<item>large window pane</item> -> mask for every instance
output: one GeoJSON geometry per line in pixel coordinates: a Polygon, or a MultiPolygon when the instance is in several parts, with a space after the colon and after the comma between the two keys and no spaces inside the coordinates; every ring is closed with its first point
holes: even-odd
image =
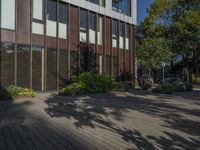
{"type": "Polygon", "coordinates": [[[67,66],[68,62],[67,55],[67,50],[63,49],[60,49],[59,54],[59,87],[62,88],[66,86],[67,82],[67,66]]]}
{"type": "Polygon", "coordinates": [[[106,58],[106,73],[107,75],[111,75],[111,56],[107,55],[106,58]]]}
{"type": "Polygon", "coordinates": [[[1,67],[0,65],[1,73],[0,77],[1,81],[1,86],[8,87],[6,86],[13,85],[14,83],[14,44],[5,42],[3,42],[2,44],[1,42],[0,53],[1,56],[0,57],[1,63],[0,61],[1,67]]]}
{"type": "Polygon", "coordinates": [[[48,0],[47,3],[47,35],[49,36],[56,37],[57,33],[56,35],[57,29],[57,24],[56,26],[57,19],[57,15],[56,11],[57,13],[56,1],[54,0],[48,0]]]}
{"type": "Polygon", "coordinates": [[[99,16],[98,19],[98,44],[101,45],[103,44],[103,17],[99,16]]]}
{"type": "Polygon", "coordinates": [[[34,19],[43,20],[43,0],[33,0],[33,17],[34,19]]]}
{"type": "Polygon", "coordinates": [[[91,13],[90,14],[90,18],[89,23],[90,21],[90,25],[89,28],[90,26],[89,31],[89,42],[93,44],[97,43],[96,42],[96,35],[95,22],[95,17],[96,19],[95,14],[91,13]]]}
{"type": "Polygon", "coordinates": [[[112,45],[115,49],[117,47],[118,39],[118,22],[114,20],[113,19],[112,26],[112,45]]]}
{"type": "Polygon", "coordinates": [[[117,56],[113,56],[113,68],[114,74],[117,78],[118,72],[118,63],[117,56]]]}
{"type": "Polygon", "coordinates": [[[36,91],[40,91],[44,90],[44,51],[42,47],[34,46],[32,48],[32,88],[36,91]]]}
{"type": "Polygon", "coordinates": [[[70,54],[70,61],[71,75],[77,75],[78,71],[78,53],[75,51],[71,51],[70,54]]]}
{"type": "Polygon", "coordinates": [[[95,4],[105,7],[105,0],[86,0],[89,1],[95,4]]]}
{"type": "Polygon", "coordinates": [[[130,45],[129,47],[130,43],[130,26],[128,25],[126,25],[125,34],[125,40],[126,44],[125,42],[125,47],[128,51],[129,49],[130,45]]]}
{"type": "Polygon", "coordinates": [[[0,15],[1,20],[1,24],[0,26],[3,28],[14,30],[15,30],[15,0],[1,0],[1,12],[0,10],[1,17],[0,15]]]}
{"type": "Polygon", "coordinates": [[[18,45],[17,48],[17,85],[21,87],[30,87],[30,47],[26,45],[18,45]]]}
{"type": "Polygon", "coordinates": [[[59,5],[59,37],[62,38],[66,39],[67,37],[67,4],[66,4],[62,2],[60,2],[59,5]]]}
{"type": "Polygon", "coordinates": [[[80,41],[82,42],[86,42],[87,40],[87,11],[83,10],[81,10],[80,13],[80,41]]]}
{"type": "Polygon", "coordinates": [[[131,16],[131,0],[112,0],[112,9],[117,12],[127,15],[127,16],[131,16]]]}
{"type": "Polygon", "coordinates": [[[57,76],[57,60],[56,62],[57,54],[56,49],[51,48],[47,48],[46,67],[47,67],[46,70],[47,70],[46,75],[46,89],[49,90],[56,90],[57,88],[57,78],[56,80],[57,76]]]}
{"type": "Polygon", "coordinates": [[[124,49],[124,36],[125,24],[124,23],[120,23],[119,36],[119,47],[122,49],[124,49]]]}

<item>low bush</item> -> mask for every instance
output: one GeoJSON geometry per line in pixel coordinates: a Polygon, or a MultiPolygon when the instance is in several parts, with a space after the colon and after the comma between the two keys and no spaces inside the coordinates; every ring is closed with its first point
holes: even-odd
{"type": "Polygon", "coordinates": [[[192,82],[196,84],[200,84],[200,73],[198,74],[193,74],[192,77],[192,82]]]}
{"type": "Polygon", "coordinates": [[[143,76],[139,79],[139,84],[140,86],[143,90],[147,90],[153,87],[154,83],[153,78],[148,76],[143,76]]]}
{"type": "Polygon", "coordinates": [[[9,96],[15,97],[22,96],[22,97],[25,96],[30,97],[34,97],[35,96],[35,92],[31,89],[19,87],[11,85],[12,86],[9,86],[6,88],[6,92],[7,91],[9,96]]]}
{"type": "Polygon", "coordinates": [[[68,86],[62,89],[60,92],[61,95],[71,95],[75,96],[76,95],[80,95],[86,93],[102,93],[112,91],[125,91],[129,88],[127,84],[121,82],[119,83],[114,80],[115,79],[111,77],[106,75],[102,75],[86,72],[87,73],[83,73],[78,76],[75,76],[71,79],[76,83],[71,84],[68,86]]]}
{"type": "Polygon", "coordinates": [[[116,82],[115,81],[114,86],[112,90],[112,91],[121,92],[128,91],[129,89],[129,85],[123,82],[116,82]]]}
{"type": "Polygon", "coordinates": [[[169,83],[156,85],[154,89],[153,88],[152,92],[157,93],[170,94],[174,92],[185,92],[192,91],[193,89],[193,85],[191,84],[186,83],[182,82],[176,82],[172,83],[169,83]]]}
{"type": "Polygon", "coordinates": [[[25,88],[19,87],[12,85],[9,86],[5,88],[1,87],[0,90],[0,100],[6,100],[13,99],[15,97],[33,97],[35,96],[35,92],[33,90],[25,88]]]}

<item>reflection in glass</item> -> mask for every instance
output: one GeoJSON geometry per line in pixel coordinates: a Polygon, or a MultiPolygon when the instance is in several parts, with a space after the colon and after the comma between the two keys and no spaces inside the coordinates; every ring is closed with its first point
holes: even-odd
{"type": "Polygon", "coordinates": [[[0,53],[0,57],[1,63],[0,61],[1,67],[0,65],[1,72],[0,76],[1,82],[1,86],[6,87],[10,85],[13,85],[14,83],[14,44],[12,43],[3,42],[2,44],[1,42],[0,53]]]}
{"type": "Polygon", "coordinates": [[[18,86],[26,88],[30,87],[30,47],[26,45],[17,45],[17,86],[18,86]]]}
{"type": "Polygon", "coordinates": [[[56,59],[57,55],[56,49],[51,48],[47,48],[46,66],[46,89],[49,90],[56,90],[57,88],[57,63],[56,59]]]}

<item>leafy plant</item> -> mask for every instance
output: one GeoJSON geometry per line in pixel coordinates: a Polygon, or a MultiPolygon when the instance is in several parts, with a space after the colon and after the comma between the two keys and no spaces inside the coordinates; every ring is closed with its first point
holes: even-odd
{"type": "Polygon", "coordinates": [[[23,96],[34,97],[35,96],[35,92],[31,89],[19,87],[12,85],[10,87],[9,85],[6,89],[7,92],[9,96],[23,96]]]}

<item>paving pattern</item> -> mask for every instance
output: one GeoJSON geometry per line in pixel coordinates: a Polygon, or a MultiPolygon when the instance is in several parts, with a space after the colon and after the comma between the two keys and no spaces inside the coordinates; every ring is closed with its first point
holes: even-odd
{"type": "Polygon", "coordinates": [[[200,91],[195,91],[190,93],[167,95],[161,95],[153,94],[149,91],[134,90],[129,92],[120,93],[97,94],[78,97],[61,97],[51,93],[44,93],[38,94],[36,98],[13,101],[0,101],[0,150],[84,150],[107,150],[116,150],[152,150],[156,149],[167,150],[200,150],[200,91]]]}

